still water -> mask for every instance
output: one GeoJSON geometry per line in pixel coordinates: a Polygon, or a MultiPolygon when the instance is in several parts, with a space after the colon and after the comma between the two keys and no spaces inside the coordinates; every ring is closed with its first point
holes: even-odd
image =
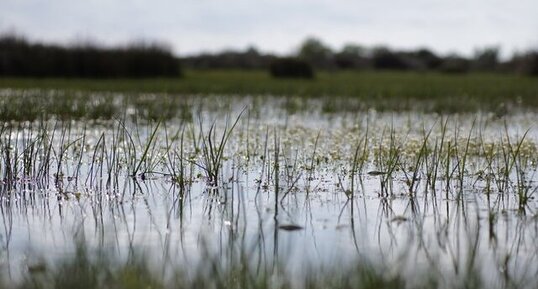
{"type": "Polygon", "coordinates": [[[83,122],[53,120],[37,123],[9,123],[2,134],[3,157],[1,195],[2,230],[0,234],[2,267],[10,278],[17,279],[28,266],[69,256],[81,242],[90,248],[101,248],[120,259],[140,249],[159,271],[178,265],[191,264],[193,269],[210,256],[233,259],[237,252],[245,253],[254,265],[279,263],[295,274],[303,274],[315,267],[343,267],[363,259],[409,275],[421,270],[439,271],[447,281],[460,277],[470,268],[476,268],[493,287],[505,276],[532,284],[538,273],[538,222],[536,192],[537,149],[536,113],[526,112],[500,118],[486,113],[443,116],[416,112],[387,112],[365,111],[326,114],[315,100],[305,104],[309,109],[290,112],[282,99],[243,97],[220,103],[210,99],[193,107],[192,118],[150,122],[137,119],[133,113],[120,120],[83,122]],[[218,167],[217,180],[211,178],[211,167],[218,167]]]}

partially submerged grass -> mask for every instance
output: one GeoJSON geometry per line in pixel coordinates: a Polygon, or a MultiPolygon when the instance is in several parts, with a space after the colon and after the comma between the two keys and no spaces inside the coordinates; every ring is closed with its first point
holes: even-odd
{"type": "Polygon", "coordinates": [[[183,121],[138,122],[139,120],[118,119],[103,125],[106,130],[99,132],[85,125],[63,121],[40,121],[28,123],[0,123],[0,144],[2,148],[0,172],[3,178],[3,187],[8,189],[22,182],[32,182],[47,186],[51,180],[59,187],[64,179],[73,180],[76,185],[96,186],[117,190],[124,175],[144,181],[150,174],[169,177],[186,190],[193,176],[204,175],[205,183],[210,187],[223,186],[235,177],[226,176],[222,169],[226,163],[246,169],[260,165],[263,171],[259,181],[267,189],[273,186],[275,193],[283,187],[281,196],[286,196],[294,189],[304,190],[307,195],[320,188],[319,172],[329,167],[343,168],[343,176],[337,175],[337,182],[332,182],[348,197],[353,197],[364,176],[374,176],[379,179],[379,197],[387,197],[402,193],[401,184],[407,187],[406,195],[414,196],[431,191],[436,196],[439,185],[443,184],[446,197],[454,193],[460,200],[465,191],[484,187],[488,193],[517,193],[520,204],[519,210],[524,209],[536,190],[533,185],[537,150],[536,143],[528,138],[528,131],[518,138],[506,129],[498,140],[485,140],[480,127],[472,126],[465,132],[459,130],[457,121],[451,129],[443,118],[432,126],[422,128],[419,134],[404,133],[400,128],[367,123],[358,130],[351,128],[350,139],[340,139],[327,130],[323,133],[318,129],[296,131],[274,126],[270,134],[269,127],[261,131],[254,127],[246,133],[232,134],[237,127],[241,133],[252,120],[242,119],[243,111],[231,123],[228,116],[225,121],[218,123],[214,120],[208,126],[200,115],[198,125],[183,121]],[[176,133],[168,134],[170,128],[176,133]],[[261,163],[255,157],[261,158],[261,163]]]}
{"type": "Polygon", "coordinates": [[[209,186],[219,186],[220,173],[223,162],[226,145],[233,131],[240,119],[244,111],[244,109],[237,117],[234,122],[230,126],[228,118],[226,118],[224,130],[219,140],[216,136],[216,126],[215,122],[212,123],[207,133],[205,134],[201,118],[199,128],[201,135],[202,133],[201,141],[202,163],[195,163],[205,172],[209,186]]]}
{"type": "MultiPolygon", "coordinates": [[[[0,166],[0,208],[10,208],[27,200],[52,194],[62,204],[73,200],[83,208],[85,204],[79,200],[88,198],[96,215],[102,213],[102,205],[109,202],[114,211],[140,196],[147,197],[154,182],[172,187],[172,208],[178,207],[180,220],[194,190],[209,204],[204,216],[211,220],[215,211],[222,213],[222,231],[229,230],[232,237],[241,240],[246,237],[237,220],[248,215],[248,190],[257,189],[254,202],[261,225],[263,210],[269,213],[273,228],[273,242],[277,244],[279,230],[307,231],[305,227],[294,224],[293,210],[303,205],[307,207],[327,195],[334,200],[344,197],[342,212],[349,206],[352,235],[356,238],[354,219],[360,213],[359,202],[378,198],[381,213],[377,221],[395,231],[409,225],[408,233],[416,238],[426,238],[424,231],[434,230],[440,246],[434,248],[452,257],[454,264],[440,264],[433,272],[416,270],[411,279],[402,267],[378,268],[363,261],[335,269],[314,268],[305,275],[292,275],[286,272],[285,265],[256,267],[248,254],[243,252],[224,263],[216,259],[204,259],[200,268],[171,267],[171,275],[156,273],[145,263],[98,260],[78,255],[61,263],[44,266],[45,272],[27,272],[23,284],[8,284],[15,288],[70,288],[83,281],[91,288],[413,288],[487,288],[477,255],[479,240],[475,238],[468,258],[459,247],[460,237],[448,236],[449,232],[479,232],[480,228],[468,227],[467,220],[461,222],[463,229],[447,229],[467,217],[469,207],[487,205],[487,221],[480,221],[481,213],[471,214],[481,224],[488,222],[491,239],[495,239],[496,222],[510,211],[517,212],[518,229],[531,227],[536,218],[535,206],[537,149],[535,135],[525,129],[508,127],[494,115],[488,114],[482,117],[419,115],[427,120],[416,121],[411,112],[407,118],[394,114],[385,118],[376,118],[376,111],[333,115],[321,115],[322,106],[310,114],[289,115],[278,101],[265,103],[256,98],[239,98],[241,106],[228,102],[204,103],[188,108],[187,116],[197,115],[197,123],[177,115],[154,122],[143,110],[122,111],[122,117],[88,123],[44,115],[31,122],[0,122],[0,166]],[[400,216],[392,206],[393,200],[408,201],[410,209],[400,216]],[[458,282],[444,279],[440,273],[455,267],[458,282]],[[432,229],[423,224],[431,213],[436,222],[432,229]],[[246,103],[253,105],[244,112],[233,111],[246,103]],[[452,206],[457,209],[456,220],[450,220],[452,206]],[[446,204],[446,213],[440,211],[438,203],[446,204]],[[493,135],[486,125],[497,125],[493,135]],[[267,202],[258,208],[259,197],[267,202]],[[424,279],[410,280],[424,274],[424,279]],[[424,202],[423,207],[417,206],[419,200],[424,202]],[[458,244],[449,244],[455,237],[458,244]],[[483,196],[488,200],[478,201],[483,196]]],[[[513,272],[500,271],[501,265],[493,264],[496,280],[511,281],[513,272]]],[[[118,96],[111,104],[119,103],[121,109],[129,96],[118,96]]],[[[514,255],[532,262],[536,257],[522,258],[518,252],[508,251],[506,259],[514,255]]],[[[425,246],[426,240],[419,240],[417,247],[425,246]]],[[[165,235],[177,233],[167,227],[165,235]]],[[[507,268],[521,268],[511,264],[502,264],[507,268]]],[[[527,286],[516,282],[514,288],[527,286]]],[[[508,226],[507,231],[517,230],[508,226]]]]}

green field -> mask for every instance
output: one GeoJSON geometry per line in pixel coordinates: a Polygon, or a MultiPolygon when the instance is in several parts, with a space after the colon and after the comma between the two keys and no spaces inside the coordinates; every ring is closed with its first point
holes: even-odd
{"type": "Polygon", "coordinates": [[[0,88],[33,89],[56,89],[68,91],[91,91],[136,93],[145,92],[190,95],[267,95],[293,97],[318,97],[331,98],[342,97],[362,100],[368,105],[379,109],[400,110],[415,109],[442,112],[451,112],[485,110],[496,111],[521,107],[538,107],[538,79],[529,77],[503,74],[481,74],[475,73],[454,75],[435,73],[397,72],[319,72],[314,80],[286,79],[273,79],[264,71],[246,71],[213,70],[209,71],[186,71],[182,79],[127,79],[105,80],[73,79],[26,79],[14,78],[0,79],[0,88]]]}

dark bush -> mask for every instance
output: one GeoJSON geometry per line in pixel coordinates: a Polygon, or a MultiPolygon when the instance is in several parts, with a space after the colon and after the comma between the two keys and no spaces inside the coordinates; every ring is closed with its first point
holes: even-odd
{"type": "Polygon", "coordinates": [[[381,47],[374,49],[372,62],[375,69],[399,70],[404,70],[410,68],[402,56],[386,48],[381,47]]]}
{"type": "Polygon", "coordinates": [[[103,48],[90,45],[67,47],[53,45],[33,44],[18,36],[5,36],[0,38],[0,76],[29,77],[62,77],[101,78],[131,78],[154,77],[173,77],[181,75],[179,62],[168,49],[162,46],[153,44],[139,44],[117,48],[103,48]]]}
{"type": "Polygon", "coordinates": [[[305,61],[299,59],[293,58],[280,58],[273,61],[270,66],[270,72],[273,77],[280,78],[301,78],[310,79],[314,77],[314,73],[312,68],[310,64],[305,61]]]}
{"type": "Polygon", "coordinates": [[[274,58],[274,56],[260,53],[257,49],[251,47],[244,51],[234,51],[230,50],[214,54],[203,53],[198,55],[190,56],[182,58],[182,63],[185,67],[197,69],[248,69],[246,70],[255,69],[268,69],[271,62],[274,58]]]}

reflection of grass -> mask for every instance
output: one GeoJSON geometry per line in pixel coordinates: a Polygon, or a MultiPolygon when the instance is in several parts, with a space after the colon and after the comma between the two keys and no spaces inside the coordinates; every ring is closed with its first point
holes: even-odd
{"type": "MultiPolygon", "coordinates": [[[[507,105],[521,103],[527,106],[538,107],[538,83],[536,79],[510,75],[488,74],[447,75],[435,73],[389,72],[352,72],[322,73],[314,80],[288,79],[273,79],[264,71],[247,72],[243,71],[225,70],[227,71],[188,71],[182,79],[111,80],[19,79],[0,79],[0,88],[44,88],[68,90],[129,92],[154,92],[188,94],[271,95],[319,97],[332,96],[356,97],[379,109],[406,109],[419,108],[438,111],[465,111],[482,109],[503,111],[507,105]],[[427,99],[427,103],[417,102],[427,99]]],[[[327,102],[324,109],[328,111],[336,111],[346,108],[339,106],[338,101],[327,102]]]]}
{"type": "MultiPolygon", "coordinates": [[[[317,200],[318,192],[310,186],[312,180],[325,173],[338,177],[338,185],[354,205],[354,197],[366,169],[376,169],[367,174],[379,177],[381,202],[403,197],[401,193],[407,193],[411,204],[424,199],[424,206],[446,204],[447,212],[433,210],[436,219],[447,217],[447,224],[434,224],[439,231],[439,252],[450,250],[459,283],[436,286],[453,280],[436,275],[448,266],[434,263],[426,272],[417,269],[416,274],[425,275],[426,279],[409,284],[408,275],[396,267],[387,272],[363,263],[328,270],[314,269],[305,276],[292,276],[265,264],[253,270],[255,261],[242,255],[203,260],[200,268],[194,267],[194,275],[185,273],[191,267],[169,268],[173,276],[150,270],[147,264],[139,260],[118,266],[118,260],[96,259],[83,251],[55,267],[37,263],[25,277],[23,285],[15,285],[10,288],[290,288],[292,284],[305,284],[305,288],[415,288],[416,282],[425,284],[423,288],[487,288],[481,281],[481,269],[477,264],[478,233],[487,229],[469,229],[477,234],[470,259],[462,257],[458,250],[443,244],[451,231],[448,219],[459,220],[448,213],[449,203],[457,196],[457,211],[465,206],[463,195],[480,198],[482,190],[488,198],[488,217],[490,234],[495,238],[496,216],[517,208],[526,224],[513,226],[518,233],[532,227],[532,222],[527,223],[525,213],[534,214],[532,197],[536,192],[535,178],[537,151],[535,143],[526,134],[513,136],[508,126],[492,140],[485,139],[482,130],[489,121],[475,120],[467,132],[461,123],[442,119],[431,126],[415,123],[409,126],[423,127],[416,133],[401,131],[401,127],[372,121],[348,128],[337,134],[319,133],[319,128],[301,129],[274,127],[273,134],[247,112],[240,121],[240,113],[232,126],[225,125],[224,116],[214,119],[208,131],[203,129],[204,113],[199,113],[200,125],[162,121],[153,126],[136,122],[127,127],[122,119],[109,124],[108,131],[102,132],[99,125],[95,127],[69,122],[0,123],[1,174],[0,196],[6,209],[18,200],[30,208],[33,195],[23,189],[27,179],[45,183],[54,175],[57,193],[66,203],[70,197],[73,205],[82,196],[77,185],[69,188],[69,179],[85,179],[92,192],[82,198],[95,196],[95,204],[106,204],[104,197],[111,186],[115,192],[131,192],[129,187],[120,190],[122,177],[139,173],[139,184],[145,185],[144,173],[158,173],[171,176],[179,187],[181,212],[185,193],[197,190],[192,177],[202,171],[217,184],[217,177],[234,175],[234,166],[246,171],[261,169],[259,182],[245,182],[245,187],[273,187],[275,216],[294,205],[286,202],[301,196],[302,192],[311,193],[313,201],[317,200]],[[446,200],[435,197],[435,189],[427,190],[436,183],[446,182],[446,200]],[[489,208],[489,195],[507,200],[489,208]],[[326,168],[331,163],[345,171],[341,176],[326,168]],[[351,185],[346,188],[341,184],[346,178],[351,185]],[[432,190],[434,199],[427,198],[432,190]],[[332,150],[338,153],[334,156],[329,155],[332,150]],[[177,132],[169,135],[167,129],[177,132]],[[519,204],[511,203],[516,197],[519,204]]],[[[412,217],[395,215],[389,223],[415,223],[418,237],[428,239],[428,232],[420,227],[427,220],[420,209],[411,208],[412,217]]],[[[493,275],[511,283],[512,266],[497,264],[493,275]]],[[[518,257],[519,253],[508,251],[506,259],[518,257]]],[[[222,196],[234,190],[222,185],[222,196]]],[[[364,198],[371,194],[361,187],[364,198]]],[[[332,183],[324,184],[330,193],[332,183]]],[[[465,210],[461,210],[465,220],[465,210]]]]}
{"type": "MultiPolygon", "coordinates": [[[[254,261],[240,255],[245,252],[240,252],[232,262],[223,262],[216,256],[203,259],[199,265],[169,266],[159,269],[152,265],[136,251],[128,260],[121,261],[104,252],[91,252],[83,246],[78,246],[76,254],[52,264],[31,265],[23,274],[21,281],[15,281],[4,278],[0,282],[0,288],[49,289],[47,288],[64,289],[82,288],[86,289],[101,288],[131,289],[190,288],[261,288],[308,288],[312,289],[323,288],[362,288],[366,289],[389,288],[438,288],[444,278],[432,269],[426,269],[413,273],[412,281],[401,272],[383,270],[367,262],[358,262],[345,268],[325,269],[316,266],[300,274],[294,275],[287,272],[281,264],[274,266],[272,262],[255,265],[254,261]]],[[[444,288],[485,288],[477,274],[476,269],[471,267],[457,282],[451,281],[444,288]]]]}

